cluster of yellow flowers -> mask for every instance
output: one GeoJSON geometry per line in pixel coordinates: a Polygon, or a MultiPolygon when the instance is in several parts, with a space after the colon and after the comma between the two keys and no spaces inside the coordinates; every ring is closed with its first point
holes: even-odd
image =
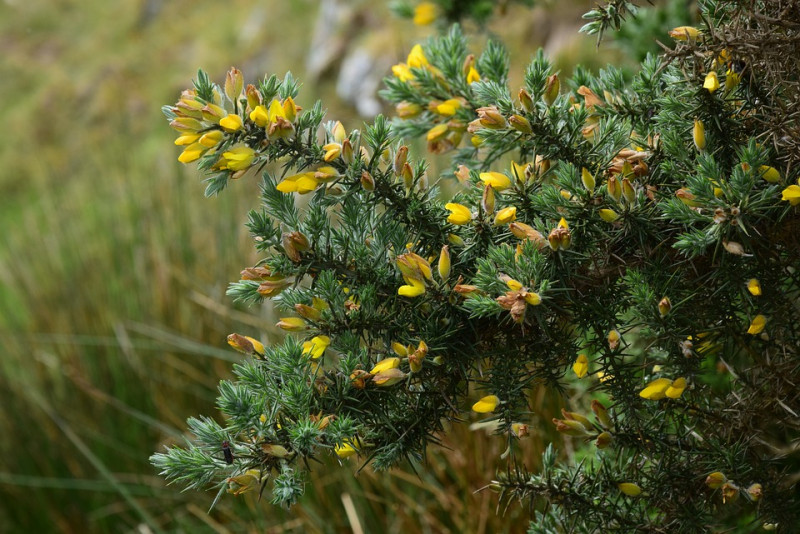
{"type": "Polygon", "coordinates": [[[291,97],[282,100],[274,99],[268,104],[264,102],[261,94],[255,86],[249,83],[245,89],[242,72],[232,67],[226,77],[224,92],[214,85],[212,100],[205,100],[193,89],[183,91],[179,100],[169,111],[174,115],[169,125],[180,134],[174,144],[185,147],[177,159],[183,163],[189,163],[208,155],[216,155],[216,160],[208,167],[214,171],[229,171],[232,178],[238,178],[256,162],[258,157],[258,151],[245,143],[244,138],[260,128],[266,133],[264,143],[293,135],[297,114],[300,109],[291,97]]]}
{"type": "MultiPolygon", "coordinates": [[[[426,137],[429,151],[433,153],[442,153],[459,146],[468,127],[466,123],[462,120],[454,118],[458,111],[467,106],[467,100],[462,96],[452,94],[449,98],[441,99],[433,99],[426,103],[425,109],[433,114],[435,125],[427,132],[426,137]]],[[[392,67],[392,73],[399,80],[413,85],[417,82],[414,70],[426,71],[438,81],[443,91],[449,91],[449,87],[440,71],[428,61],[420,44],[413,47],[407,58],[406,62],[397,64],[392,67]]],[[[417,103],[404,101],[397,104],[396,109],[398,117],[405,119],[414,118],[423,112],[423,106],[417,103]]],[[[468,55],[464,62],[463,69],[464,80],[469,84],[480,80],[480,74],[476,68],[474,55],[468,55]]]]}

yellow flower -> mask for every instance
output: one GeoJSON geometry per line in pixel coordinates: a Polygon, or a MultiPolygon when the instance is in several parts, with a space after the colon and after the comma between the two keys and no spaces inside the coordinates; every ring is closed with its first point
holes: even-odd
{"type": "Polygon", "coordinates": [[[755,279],[749,279],[747,286],[749,292],[754,296],[761,296],[762,292],[759,280],[755,279]]]}
{"type": "Polygon", "coordinates": [[[586,355],[580,353],[572,367],[574,373],[579,377],[577,378],[582,378],[587,375],[589,363],[586,355]]]}
{"type": "Polygon", "coordinates": [[[480,81],[480,76],[478,71],[472,66],[470,66],[467,74],[466,79],[467,84],[470,84],[477,81],[480,81]]]}
{"type": "Polygon", "coordinates": [[[200,158],[207,149],[207,148],[199,143],[193,143],[185,148],[178,158],[181,163],[189,163],[194,161],[200,158]]]}
{"type": "Polygon", "coordinates": [[[624,494],[628,496],[635,497],[640,495],[642,491],[640,487],[633,483],[618,483],[617,485],[620,491],[624,494]]]}
{"type": "Polygon", "coordinates": [[[330,338],[327,336],[315,336],[309,341],[303,342],[303,354],[307,354],[311,356],[312,359],[317,359],[321,357],[331,342],[330,338]]]}
{"type": "Polygon", "coordinates": [[[763,179],[770,183],[778,183],[781,178],[779,171],[773,167],[764,165],[761,165],[759,169],[760,174],[763,179]]]}
{"type": "Polygon", "coordinates": [[[414,79],[414,76],[407,64],[403,63],[395,65],[391,68],[393,75],[401,81],[404,82],[414,79]]]}
{"type": "Polygon", "coordinates": [[[419,26],[429,25],[435,21],[438,13],[438,9],[436,5],[431,2],[422,2],[414,8],[413,23],[419,26]]]}
{"type": "Polygon", "coordinates": [[[510,179],[504,174],[497,172],[486,172],[480,173],[479,177],[485,184],[489,185],[494,189],[498,191],[504,190],[510,187],[511,185],[510,179]]]}
{"type": "Polygon", "coordinates": [[[264,128],[269,124],[269,115],[265,106],[263,105],[257,105],[251,112],[249,116],[251,121],[252,121],[258,126],[264,128]]]}
{"type": "Polygon", "coordinates": [[[640,397],[650,400],[659,400],[667,397],[675,399],[680,397],[687,385],[686,380],[682,377],[673,381],[666,378],[660,378],[652,381],[639,393],[640,397]]]}
{"type": "Polygon", "coordinates": [[[359,453],[361,444],[357,437],[353,439],[344,440],[342,444],[335,447],[334,451],[340,459],[345,459],[350,457],[359,453]]]}
{"type": "Polygon", "coordinates": [[[399,357],[388,357],[390,358],[385,358],[379,362],[371,369],[370,374],[377,374],[385,371],[389,369],[393,369],[399,367],[401,361],[399,357]]]}
{"type": "Polygon", "coordinates": [[[191,145],[197,142],[201,138],[201,134],[187,134],[180,135],[173,143],[177,146],[186,146],[191,145]]]}
{"type": "Polygon", "coordinates": [[[665,394],[668,398],[676,399],[680,397],[687,386],[685,378],[681,377],[672,382],[672,384],[666,389],[665,394]]]}
{"type": "Polygon", "coordinates": [[[705,78],[703,87],[711,93],[715,92],[720,86],[718,78],[716,71],[712,71],[707,74],[705,78]]]}
{"type": "Polygon", "coordinates": [[[428,61],[424,54],[422,47],[417,43],[412,49],[409,54],[407,58],[407,63],[410,68],[423,68],[429,65],[428,61]]]}
{"type": "Polygon", "coordinates": [[[764,330],[766,323],[766,317],[760,314],[754,317],[747,331],[747,333],[752,335],[756,335],[760,333],[764,330]]]}
{"type": "Polygon", "coordinates": [[[436,106],[436,112],[441,115],[448,116],[455,115],[456,111],[461,107],[461,101],[457,99],[449,99],[436,106]]]}
{"type": "Polygon", "coordinates": [[[231,133],[235,132],[241,129],[243,125],[243,122],[241,118],[238,114],[230,114],[220,120],[219,124],[226,132],[231,133]]]}
{"type": "Polygon", "coordinates": [[[684,41],[689,40],[693,40],[702,35],[702,32],[696,28],[689,26],[681,26],[673,29],[668,32],[669,36],[675,39],[684,41]]]}
{"type": "Polygon", "coordinates": [[[307,172],[284,178],[276,187],[277,190],[286,193],[298,192],[300,194],[306,194],[316,189],[320,182],[315,177],[315,172],[307,172]]]}
{"type": "Polygon", "coordinates": [[[323,145],[322,149],[326,151],[322,159],[326,162],[330,162],[336,159],[341,155],[342,151],[342,145],[338,143],[329,143],[324,145],[323,145]]]}
{"type": "Polygon", "coordinates": [[[494,221],[494,225],[497,226],[503,225],[511,222],[516,219],[516,207],[508,207],[501,210],[495,215],[494,221]]]}
{"type": "Polygon", "coordinates": [[[223,131],[217,130],[213,130],[201,136],[198,142],[202,145],[209,148],[213,148],[223,139],[224,135],[223,131]]]}
{"type": "Polygon", "coordinates": [[[236,496],[253,491],[260,490],[262,483],[261,472],[257,469],[251,469],[240,475],[227,479],[228,488],[227,492],[236,496]]]}
{"type": "Polygon", "coordinates": [[[240,146],[231,149],[222,154],[223,162],[222,168],[226,168],[232,171],[238,171],[247,169],[250,167],[255,156],[255,150],[245,146],[240,146]]]}
{"type": "Polygon", "coordinates": [[[457,203],[447,203],[444,207],[452,213],[448,217],[447,221],[455,225],[464,225],[471,221],[472,215],[468,207],[457,203]]]}
{"type": "Polygon", "coordinates": [[[500,401],[496,395],[490,395],[483,397],[472,406],[472,410],[478,413],[490,413],[494,411],[497,407],[500,401]]]}
{"type": "Polygon", "coordinates": [[[725,92],[727,93],[736,88],[740,82],[740,74],[732,69],[727,69],[726,73],[725,82],[725,92]]]}
{"type": "Polygon", "coordinates": [[[397,368],[392,368],[385,370],[378,373],[373,376],[372,381],[375,385],[382,387],[389,387],[403,380],[407,376],[404,372],[397,368]]]}
{"type": "Polygon", "coordinates": [[[791,185],[782,191],[782,200],[787,201],[793,206],[800,204],[800,185],[791,185]]]}
{"type": "Polygon", "coordinates": [[[398,288],[398,295],[407,297],[412,298],[419,296],[425,293],[425,287],[424,283],[418,280],[410,278],[410,279],[405,280],[410,283],[403,285],[398,288]]]}

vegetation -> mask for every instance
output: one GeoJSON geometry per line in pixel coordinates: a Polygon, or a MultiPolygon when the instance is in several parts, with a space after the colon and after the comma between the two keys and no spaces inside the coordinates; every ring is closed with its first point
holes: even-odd
{"type": "MultiPolygon", "coordinates": [[[[359,130],[325,119],[322,104],[298,108],[299,83],[289,74],[246,85],[242,72],[232,68],[218,86],[203,71],[165,115],[179,135],[180,162],[197,162],[212,196],[254,174],[260,182],[261,209],[250,211],[248,227],[261,257],[227,291],[242,304],[271,299],[283,313],[277,326],[296,335],[265,346],[252,337],[231,333],[228,344],[251,357],[234,365],[234,378],[220,383],[217,404],[225,419],[190,418],[191,442],[155,454],[151,460],[167,478],[193,488],[213,487],[218,495],[253,493],[289,507],[305,493],[308,468],[320,457],[357,458],[380,472],[406,462],[416,463],[470,407],[503,443],[506,465],[488,485],[506,502],[521,500],[535,510],[530,532],[700,532],[724,529],[793,531],[799,523],[796,491],[798,420],[798,240],[795,98],[796,57],[752,48],[755,39],[794,43],[796,23],[774,3],[701,1],[698,25],[676,27],[669,33],[675,45],[661,56],[647,55],[632,78],[613,66],[594,74],[579,67],[570,79],[559,75],[542,52],[527,66],[521,88],[509,87],[509,57],[503,45],[490,40],[482,52],[471,53],[459,26],[410,50],[407,60],[394,66],[382,95],[397,107],[393,121],[380,116],[359,130]],[[541,391],[572,398],[552,427],[571,440],[546,448],[539,469],[529,470],[517,454],[538,424],[532,399],[541,391]],[[429,152],[448,156],[451,170],[432,175],[425,160],[410,153],[405,140],[423,136],[429,152]],[[557,458],[566,444],[574,453],[557,458]],[[450,180],[454,193],[439,187],[450,180]]],[[[599,36],[620,27],[637,9],[633,3],[615,0],[586,13],[584,31],[599,36]]]]}

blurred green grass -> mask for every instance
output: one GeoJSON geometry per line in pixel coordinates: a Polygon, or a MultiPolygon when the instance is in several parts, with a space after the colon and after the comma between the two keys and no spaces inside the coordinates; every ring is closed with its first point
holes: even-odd
{"type": "MultiPolygon", "coordinates": [[[[257,204],[257,183],[252,179],[239,181],[219,198],[204,200],[196,171],[178,164],[173,134],[160,116],[159,106],[174,101],[200,65],[219,80],[230,65],[244,66],[249,81],[266,72],[301,71],[310,37],[309,13],[316,13],[317,1],[255,3],[243,0],[202,4],[188,0],[120,2],[102,0],[0,1],[0,119],[0,324],[0,393],[3,399],[0,435],[0,532],[348,532],[515,532],[524,527],[527,511],[514,506],[504,515],[496,513],[497,497],[490,492],[473,493],[492,478],[503,443],[458,425],[447,439],[452,448],[431,450],[425,466],[376,476],[367,469],[355,478],[356,463],[337,470],[332,460],[312,474],[305,499],[289,512],[249,498],[226,498],[209,517],[205,512],[214,495],[167,488],[146,459],[163,443],[180,442],[186,416],[215,413],[216,385],[238,357],[225,348],[224,337],[234,331],[269,339],[271,328],[269,310],[236,310],[224,295],[226,284],[257,259],[243,224],[245,212],[257,204]]],[[[526,444],[525,461],[531,469],[551,434],[546,414],[555,412],[558,402],[543,395],[536,403],[541,428],[526,444]]],[[[334,116],[357,123],[353,113],[331,96],[331,80],[304,89],[302,105],[321,95],[334,116]]],[[[408,23],[394,23],[398,54],[411,39],[408,23]]],[[[534,51],[525,49],[516,58],[522,65],[534,51]]]]}

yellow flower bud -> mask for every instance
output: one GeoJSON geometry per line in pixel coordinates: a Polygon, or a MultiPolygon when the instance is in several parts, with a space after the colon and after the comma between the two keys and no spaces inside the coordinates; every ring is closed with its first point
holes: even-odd
{"type": "Polygon", "coordinates": [[[614,176],[609,176],[607,183],[607,192],[611,198],[615,200],[616,202],[620,202],[622,191],[618,179],[614,176]]]}
{"type": "Polygon", "coordinates": [[[247,354],[255,355],[256,354],[263,356],[265,353],[265,348],[263,344],[254,338],[248,336],[244,336],[234,333],[227,336],[227,341],[229,345],[238,351],[247,354]]]}
{"type": "Polygon", "coordinates": [[[486,214],[490,214],[494,213],[495,205],[495,197],[494,190],[489,184],[485,184],[482,196],[481,203],[481,207],[486,214]]]}
{"type": "Polygon", "coordinates": [[[610,350],[616,350],[619,346],[621,339],[621,335],[617,329],[612,329],[607,336],[607,340],[610,350]]]}
{"type": "Polygon", "coordinates": [[[597,400],[593,400],[591,404],[591,408],[598,420],[604,428],[610,429],[613,428],[613,424],[606,408],[597,400]]]}
{"type": "Polygon", "coordinates": [[[759,169],[760,174],[763,179],[770,183],[778,183],[781,178],[779,171],[773,167],[764,165],[761,165],[759,169]]]}
{"type": "Polygon", "coordinates": [[[621,186],[623,196],[629,204],[634,204],[636,194],[633,185],[627,177],[622,179],[621,186]]]}
{"type": "Polygon", "coordinates": [[[294,122],[299,109],[291,96],[289,96],[284,100],[282,105],[284,113],[286,120],[290,122],[294,122]]]}
{"type": "Polygon", "coordinates": [[[578,378],[582,378],[587,375],[588,371],[589,364],[587,356],[581,353],[577,358],[572,367],[572,369],[578,378]]]}
{"type": "Polygon", "coordinates": [[[516,219],[516,207],[507,207],[499,211],[495,216],[494,221],[494,225],[498,226],[510,223],[516,219]]]}
{"type": "Polygon", "coordinates": [[[361,176],[360,182],[362,187],[367,191],[373,191],[376,185],[373,177],[367,170],[363,170],[361,176]]]}
{"type": "Polygon", "coordinates": [[[335,142],[340,144],[347,138],[347,134],[345,129],[343,125],[340,121],[337,121],[334,126],[332,130],[334,141],[335,142]]]}
{"type": "Polygon", "coordinates": [[[763,489],[761,483],[754,483],[749,486],[746,490],[747,495],[749,496],[752,501],[756,502],[760,500],[763,495],[763,489]]]}
{"type": "Polygon", "coordinates": [[[543,99],[548,106],[552,105],[556,99],[560,91],[560,81],[557,74],[553,74],[547,78],[543,94],[543,99]]]}
{"type": "Polygon", "coordinates": [[[494,412],[500,402],[499,398],[495,395],[483,396],[478,402],[477,402],[472,406],[472,410],[478,413],[489,413],[494,412]]]}
{"type": "Polygon", "coordinates": [[[596,184],[594,176],[585,168],[582,168],[581,173],[581,180],[585,188],[591,193],[594,189],[596,184]]]}
{"type": "Polygon", "coordinates": [[[534,104],[530,94],[525,88],[521,88],[518,94],[519,101],[522,106],[526,111],[531,112],[534,108],[534,104]]]}
{"type": "Polygon", "coordinates": [[[597,437],[595,441],[595,446],[599,449],[604,449],[610,445],[613,440],[612,434],[606,431],[601,433],[597,437]]]}
{"type": "Polygon", "coordinates": [[[432,142],[437,141],[443,139],[447,135],[448,131],[448,124],[438,124],[429,130],[426,135],[427,142],[432,142]]]}
{"type": "Polygon", "coordinates": [[[665,296],[659,301],[658,305],[658,309],[661,317],[665,317],[670,311],[672,307],[671,302],[669,298],[665,296]]]}
{"type": "Polygon", "coordinates": [[[306,330],[307,326],[305,322],[302,318],[298,317],[288,317],[286,318],[280,318],[280,321],[275,325],[280,328],[289,331],[293,331],[293,332],[306,330]]]}
{"type": "Polygon", "coordinates": [[[342,151],[342,145],[335,143],[329,143],[322,146],[325,153],[322,159],[326,162],[331,162],[337,159],[341,155],[342,151]]]}
{"type": "Polygon", "coordinates": [[[714,489],[718,489],[722,487],[727,481],[727,477],[721,472],[717,471],[717,472],[712,473],[706,478],[705,483],[709,488],[714,489]]]}
{"type": "Polygon", "coordinates": [[[674,39],[683,41],[690,40],[694,40],[702,34],[702,32],[696,28],[689,26],[681,26],[673,29],[668,32],[669,36],[674,39]]]}
{"type": "Polygon", "coordinates": [[[589,435],[586,427],[578,420],[566,419],[562,420],[553,417],[552,421],[556,426],[556,430],[560,433],[570,436],[581,437],[585,437],[589,435]]]}
{"type": "Polygon", "coordinates": [[[404,101],[397,104],[395,109],[398,117],[405,119],[413,118],[419,115],[422,111],[422,107],[418,104],[404,101]]]}
{"type": "Polygon", "coordinates": [[[612,223],[619,218],[619,214],[611,209],[599,209],[598,213],[602,220],[608,223],[612,223]]]}
{"type": "Polygon", "coordinates": [[[695,119],[693,129],[693,140],[695,145],[697,149],[701,151],[705,149],[706,145],[705,131],[703,123],[699,119],[695,119]]]}
{"type": "Polygon", "coordinates": [[[296,312],[303,318],[308,319],[312,321],[317,321],[321,316],[321,312],[319,309],[303,304],[299,303],[294,306],[296,312]]]}
{"type": "Polygon", "coordinates": [[[639,496],[642,492],[641,488],[637,485],[633,483],[618,483],[617,485],[620,491],[624,494],[631,497],[635,497],[639,496]]]}
{"type": "Polygon", "coordinates": [[[448,246],[444,245],[441,249],[439,260],[437,265],[437,269],[440,277],[442,281],[446,281],[449,276],[451,269],[451,260],[448,246]]]}
{"type": "Polygon", "coordinates": [[[455,247],[461,247],[465,246],[465,241],[459,236],[455,234],[449,232],[448,237],[448,242],[455,247]]]}
{"type": "Polygon", "coordinates": [[[508,120],[509,124],[516,130],[522,133],[527,134],[532,134],[532,128],[530,122],[525,117],[516,114],[511,116],[508,120]]]}

